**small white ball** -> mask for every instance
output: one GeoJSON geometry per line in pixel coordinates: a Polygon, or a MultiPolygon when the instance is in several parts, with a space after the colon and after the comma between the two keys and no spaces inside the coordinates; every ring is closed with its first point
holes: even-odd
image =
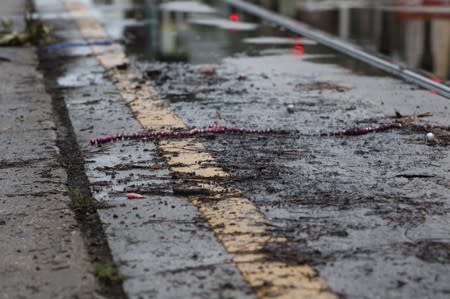
{"type": "Polygon", "coordinates": [[[294,113],[295,112],[294,109],[294,105],[293,104],[289,104],[287,107],[287,111],[290,113],[294,113]]]}
{"type": "Polygon", "coordinates": [[[430,132],[426,134],[426,138],[428,142],[432,142],[436,141],[436,138],[434,134],[430,132]]]}

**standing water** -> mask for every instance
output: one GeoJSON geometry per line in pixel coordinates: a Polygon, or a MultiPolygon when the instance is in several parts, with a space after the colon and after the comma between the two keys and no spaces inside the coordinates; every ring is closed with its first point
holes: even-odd
{"type": "MultiPolygon", "coordinates": [[[[130,0],[90,0],[112,36],[116,38],[125,38],[129,41],[127,49],[129,55],[141,60],[182,61],[193,63],[216,63],[222,58],[238,54],[255,55],[276,49],[289,49],[296,55],[301,55],[306,52],[317,54],[331,54],[336,58],[337,53],[301,39],[293,34],[279,29],[258,19],[243,13],[218,0],[188,1],[130,0]]],[[[326,1],[304,0],[257,0],[252,2],[279,13],[296,19],[331,34],[356,44],[371,52],[383,55],[389,60],[424,73],[437,82],[448,82],[450,78],[450,0],[422,0],[356,1],[344,0],[326,1]]],[[[343,56],[339,56],[339,63],[355,66],[355,62],[343,56]]]]}

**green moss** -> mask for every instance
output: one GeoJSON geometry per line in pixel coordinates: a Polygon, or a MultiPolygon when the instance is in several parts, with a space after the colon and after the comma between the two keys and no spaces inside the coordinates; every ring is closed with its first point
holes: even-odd
{"type": "Polygon", "coordinates": [[[116,265],[112,264],[97,264],[95,270],[95,275],[101,280],[107,283],[115,283],[120,282],[123,280],[123,276],[119,273],[117,268],[116,265]]]}
{"type": "Polygon", "coordinates": [[[109,205],[105,203],[101,203],[92,198],[88,192],[84,192],[82,191],[78,188],[69,188],[69,192],[71,199],[71,208],[76,211],[93,211],[97,209],[104,209],[114,207],[111,205],[109,205]]]}
{"type": "Polygon", "coordinates": [[[73,189],[69,189],[70,195],[72,201],[71,206],[73,210],[83,209],[96,208],[96,203],[98,203],[89,196],[84,194],[80,189],[76,188],[71,188],[73,189]]]}

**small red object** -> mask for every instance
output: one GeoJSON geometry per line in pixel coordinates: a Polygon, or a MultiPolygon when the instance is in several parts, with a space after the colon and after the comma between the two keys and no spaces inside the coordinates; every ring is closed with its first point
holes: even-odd
{"type": "Polygon", "coordinates": [[[129,200],[136,199],[140,199],[144,198],[144,196],[140,194],[136,193],[129,192],[131,193],[127,193],[126,195],[129,200]]]}
{"type": "Polygon", "coordinates": [[[239,21],[240,18],[239,15],[235,12],[231,13],[229,16],[229,20],[235,22],[239,21]]]}
{"type": "Polygon", "coordinates": [[[301,43],[298,43],[294,44],[294,54],[297,56],[303,56],[305,53],[304,47],[301,43]]]}

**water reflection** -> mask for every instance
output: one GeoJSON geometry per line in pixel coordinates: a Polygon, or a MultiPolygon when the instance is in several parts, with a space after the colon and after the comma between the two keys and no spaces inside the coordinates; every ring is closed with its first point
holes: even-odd
{"type": "Polygon", "coordinates": [[[295,18],[341,38],[352,41],[370,50],[389,56],[392,60],[403,63],[409,67],[428,71],[445,80],[450,80],[450,0],[421,0],[361,1],[339,0],[330,1],[302,0],[253,0],[252,2],[291,17],[295,18]]]}
{"type": "MultiPolygon", "coordinates": [[[[358,44],[369,50],[389,56],[393,61],[402,63],[409,67],[432,72],[436,80],[450,80],[450,0],[398,0],[384,1],[360,0],[248,0],[285,15],[298,19],[322,30],[358,44]]],[[[215,62],[220,58],[240,52],[252,53],[259,46],[242,43],[242,38],[264,36],[280,36],[293,37],[287,32],[282,32],[266,24],[261,24],[259,19],[241,13],[226,5],[220,0],[185,1],[141,0],[90,0],[102,12],[109,32],[116,38],[133,37],[135,41],[128,46],[129,54],[134,54],[145,59],[156,59],[166,61],[189,61],[193,63],[215,62]],[[146,23],[130,23],[123,20],[138,20],[146,23]]],[[[301,56],[305,50],[302,46],[294,46],[294,54],[301,56]]]]}
{"type": "MultiPolygon", "coordinates": [[[[280,36],[290,38],[297,37],[289,32],[281,32],[276,28],[266,24],[259,24],[260,20],[245,15],[224,4],[222,0],[195,1],[121,0],[91,0],[97,12],[108,31],[115,38],[120,38],[124,36],[131,42],[127,46],[127,53],[143,60],[176,61],[188,61],[192,63],[218,63],[220,59],[238,53],[244,52],[249,55],[255,54],[259,51],[268,47],[279,48],[290,48],[291,52],[297,55],[305,51],[303,44],[296,47],[292,44],[267,42],[263,43],[246,43],[242,41],[246,38],[266,36],[280,36]],[[134,20],[134,24],[130,24],[130,20],[134,20]]],[[[312,45],[309,40],[308,45],[312,45]]]]}

